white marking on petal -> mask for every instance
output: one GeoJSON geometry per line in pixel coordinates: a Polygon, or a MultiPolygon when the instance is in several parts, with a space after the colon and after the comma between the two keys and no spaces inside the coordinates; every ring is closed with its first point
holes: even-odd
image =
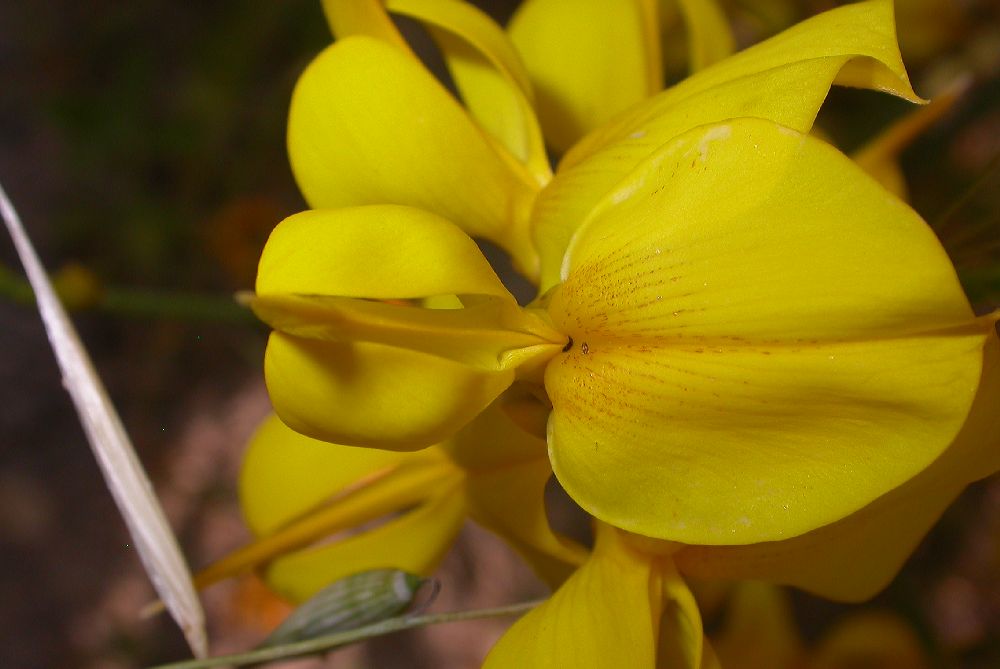
{"type": "Polygon", "coordinates": [[[732,134],[731,126],[727,125],[720,125],[711,128],[703,135],[698,144],[697,148],[700,162],[705,162],[708,158],[710,143],[730,138],[732,134]]]}

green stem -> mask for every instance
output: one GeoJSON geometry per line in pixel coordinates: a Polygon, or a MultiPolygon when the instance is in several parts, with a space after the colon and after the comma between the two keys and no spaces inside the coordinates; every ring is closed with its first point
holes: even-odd
{"type": "MultiPolygon", "coordinates": [[[[260,324],[250,310],[236,302],[233,297],[180,292],[160,291],[118,287],[105,287],[86,308],[98,310],[130,318],[176,320],[191,322],[213,322],[245,325],[260,324]]],[[[34,295],[28,283],[0,265],[0,296],[18,304],[34,305],[34,295]]],[[[78,311],[81,307],[68,304],[69,310],[78,311]]]]}
{"type": "Polygon", "coordinates": [[[318,653],[335,649],[348,644],[366,640],[399,631],[430,625],[521,614],[530,610],[545,600],[537,600],[494,608],[413,616],[402,616],[352,630],[339,632],[285,645],[262,648],[243,653],[183,661],[155,666],[149,669],[207,669],[220,666],[241,666],[318,653]]]}
{"type": "Polygon", "coordinates": [[[107,288],[100,302],[95,307],[123,316],[148,319],[168,319],[198,322],[219,322],[232,324],[261,325],[259,321],[248,308],[238,303],[230,296],[218,296],[190,293],[178,293],[121,288],[107,288]]]}

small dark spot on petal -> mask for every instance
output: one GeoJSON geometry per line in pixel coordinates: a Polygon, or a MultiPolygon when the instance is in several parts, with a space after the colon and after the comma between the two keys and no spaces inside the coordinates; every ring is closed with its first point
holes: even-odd
{"type": "Polygon", "coordinates": [[[589,348],[588,343],[584,342],[581,347],[581,352],[585,355],[589,353],[589,348]]]}
{"type": "Polygon", "coordinates": [[[565,346],[564,346],[562,350],[563,352],[567,352],[572,348],[573,344],[573,338],[569,337],[567,342],[565,346]]]}

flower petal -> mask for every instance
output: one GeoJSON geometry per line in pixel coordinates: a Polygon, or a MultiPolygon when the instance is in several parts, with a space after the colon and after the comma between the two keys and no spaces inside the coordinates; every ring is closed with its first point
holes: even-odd
{"type": "Polygon", "coordinates": [[[485,373],[436,356],[379,344],[363,343],[341,343],[301,338],[275,332],[270,337],[265,357],[265,375],[269,394],[276,411],[283,421],[297,431],[317,439],[336,443],[402,450],[414,450],[443,441],[480,412],[513,381],[514,372],[485,373]]]}
{"type": "Polygon", "coordinates": [[[526,95],[531,95],[530,78],[514,46],[508,39],[502,28],[485,13],[473,5],[457,0],[386,0],[387,9],[391,12],[404,15],[441,29],[461,38],[478,51],[493,67],[514,84],[526,95]]]}
{"type": "Polygon", "coordinates": [[[265,573],[268,583],[279,593],[295,602],[304,601],[328,584],[345,576],[374,569],[395,569],[426,577],[435,569],[451,546],[464,520],[466,512],[460,484],[437,489],[434,495],[415,508],[377,527],[331,544],[325,544],[279,558],[268,566],[265,573]]]}
{"type": "Polygon", "coordinates": [[[530,73],[535,89],[537,110],[546,140],[555,151],[562,153],[587,132],[606,122],[616,114],[662,88],[662,76],[655,2],[648,0],[621,0],[617,2],[598,0],[528,0],[519,7],[508,27],[509,34],[530,73]]]}
{"type": "MultiPolygon", "coordinates": [[[[273,413],[262,423],[248,445],[240,473],[240,502],[247,525],[255,535],[261,536],[272,533],[320,506],[391,473],[397,473],[402,469],[432,469],[447,464],[448,460],[439,449],[425,449],[411,454],[377,449],[349,447],[315,440],[290,429],[273,413]]],[[[414,503],[398,484],[391,492],[390,508],[401,508],[414,503]]],[[[376,516],[387,512],[376,509],[376,516]]]]}
{"type": "Polygon", "coordinates": [[[250,299],[250,304],[258,317],[283,333],[304,338],[343,343],[362,342],[383,344],[453,360],[485,374],[540,366],[565,346],[566,337],[553,329],[535,309],[527,310],[508,300],[490,297],[473,300],[468,307],[453,309],[436,309],[349,298],[292,295],[288,296],[259,296],[250,299]]]}
{"type": "Polygon", "coordinates": [[[338,445],[315,440],[293,431],[273,415],[264,421],[251,441],[240,476],[240,500],[247,523],[257,538],[252,542],[228,554],[201,571],[195,578],[199,588],[252,569],[346,531],[350,531],[425,503],[439,491],[459,485],[464,477],[441,449],[432,447],[415,453],[400,453],[338,445]]]}
{"type": "Polygon", "coordinates": [[[645,144],[654,148],[679,132],[644,126],[663,117],[682,102],[697,95],[709,96],[689,102],[681,110],[689,115],[685,120],[669,119],[665,124],[685,129],[715,120],[699,117],[722,103],[725,115],[714,117],[749,116],[767,118],[802,131],[809,128],[831,84],[880,90],[913,102],[922,102],[912,89],[897,46],[892,0],[867,0],[838,8],[807,19],[768,39],[687,78],[678,84],[635,107],[585,138],[564,161],[567,167],[579,162],[597,150],[629,138],[630,134],[643,130],[656,130],[657,137],[644,136],[645,144]],[[797,91],[782,90],[792,80],[800,83],[797,91]]]}
{"type": "Polygon", "coordinates": [[[553,587],[560,585],[575,567],[583,563],[587,555],[583,548],[571,540],[553,532],[548,520],[545,505],[545,487],[552,474],[545,441],[523,431],[510,420],[501,406],[502,397],[458,433],[444,448],[467,473],[467,496],[472,518],[501,537],[524,558],[540,577],[553,587]]]}
{"type": "Polygon", "coordinates": [[[452,543],[466,513],[462,497],[462,475],[439,448],[404,454],[323,443],[291,431],[272,415],[258,430],[247,453],[240,479],[241,502],[249,527],[262,539],[219,563],[251,568],[280,554],[266,569],[267,581],[279,592],[294,601],[303,601],[332,581],[354,573],[381,568],[393,568],[417,574],[427,574],[434,569],[452,543]],[[333,543],[311,548],[300,548],[400,511],[404,514],[382,525],[333,543]]]}
{"type": "Polygon", "coordinates": [[[499,296],[514,302],[474,242],[455,225],[431,213],[402,206],[375,205],[338,209],[305,211],[285,219],[272,232],[262,252],[255,291],[261,295],[299,294],[304,295],[326,295],[374,299],[404,299],[453,294],[478,294],[499,296]]]}
{"type": "Polygon", "coordinates": [[[553,405],[548,431],[553,470],[569,494],[594,516],[635,533],[694,544],[742,544],[795,536],[842,518],[918,473],[944,450],[961,427],[976,390],[987,324],[975,320],[945,253],[927,225],[831,146],[759,119],[734,119],[728,124],[698,129],[675,140],[621,186],[580,230],[567,254],[564,283],[552,294],[549,310],[555,324],[574,344],[547,366],[545,385],[553,405]]]}
{"type": "Polygon", "coordinates": [[[735,50],[735,42],[726,15],[714,0],[677,0],[685,22],[688,36],[690,68],[692,72],[700,70],[731,55],[735,50]]]}
{"type": "Polygon", "coordinates": [[[264,362],[268,386],[277,412],[287,424],[307,435],[331,442],[405,449],[419,448],[445,439],[493,400],[513,379],[512,369],[537,357],[545,358],[562,347],[565,338],[532,312],[519,307],[500,282],[472,240],[452,224],[432,214],[406,207],[384,205],[304,212],[283,221],[272,234],[262,256],[257,283],[258,295],[249,300],[259,316],[281,332],[273,336],[264,362]],[[435,309],[380,302],[376,300],[430,298],[460,294],[468,307],[435,309]]]}
{"type": "Polygon", "coordinates": [[[832,599],[854,601],[868,600],[889,583],[924,535],[967,484],[1000,471],[1000,396],[1000,343],[994,333],[986,342],[982,377],[976,399],[962,429],[951,445],[935,462],[908,482],[884,495],[847,518],[790,540],[735,547],[687,547],[675,557],[684,573],[705,578],[761,579],[796,586],[832,599]]]}
{"type": "Polygon", "coordinates": [[[659,617],[659,629],[657,647],[657,667],[665,669],[699,669],[707,664],[711,667],[711,660],[715,655],[706,658],[702,618],[696,600],[686,584],[680,576],[669,556],[656,561],[656,574],[662,596],[662,610],[659,617]]]}
{"type": "Polygon", "coordinates": [[[384,0],[322,0],[323,9],[333,34],[339,39],[352,35],[360,34],[375,37],[408,51],[408,45],[386,12],[384,0]]]}
{"type": "Polygon", "coordinates": [[[764,118],[807,133],[832,83],[848,83],[883,90],[911,100],[920,100],[912,92],[896,46],[891,0],[848,5],[807,20],[774,37],[698,73],[632,109],[584,139],[562,160],[556,178],[542,191],[535,206],[532,225],[536,244],[542,256],[542,292],[557,282],[560,263],[568,241],[596,203],[644,159],[674,137],[694,127],[737,117],[764,118]]]}
{"type": "Polygon", "coordinates": [[[286,219],[274,230],[262,255],[257,284],[258,296],[247,298],[257,315],[284,334],[327,341],[380,343],[437,355],[493,372],[517,366],[527,357],[562,348],[566,339],[530,311],[519,308],[470,238],[449,222],[419,210],[395,206],[370,206],[332,210],[309,211],[286,219]],[[447,296],[461,294],[468,308],[429,309],[379,301],[447,296]]]}
{"type": "Polygon", "coordinates": [[[524,559],[540,578],[554,588],[561,584],[586,557],[586,550],[571,540],[554,532],[549,524],[544,502],[545,487],[552,474],[547,458],[512,465],[504,469],[486,470],[470,475],[467,492],[471,517],[480,524],[499,535],[524,559]]]}
{"type": "Polygon", "coordinates": [[[454,221],[470,235],[488,238],[505,248],[527,272],[535,267],[536,259],[526,228],[530,206],[539,184],[519,163],[497,151],[494,141],[480,130],[462,108],[416,59],[392,45],[362,34],[342,39],[322,52],[302,74],[294,91],[289,115],[288,138],[290,160],[299,185],[313,209],[377,203],[405,204],[432,211],[454,221]]]}
{"type": "Polygon", "coordinates": [[[533,95],[528,75],[514,47],[508,40],[502,29],[485,14],[472,5],[452,0],[389,0],[387,9],[422,21],[439,46],[450,73],[470,114],[519,161],[525,164],[538,183],[542,185],[552,177],[539,123],[532,106],[533,95]]]}
{"type": "Polygon", "coordinates": [[[403,15],[423,23],[437,42],[454,81],[470,113],[489,132],[518,160],[527,164],[540,183],[547,181],[551,175],[537,120],[531,105],[531,86],[527,73],[514,48],[500,27],[482,11],[471,5],[453,0],[388,0],[384,3],[376,0],[353,1],[325,0],[325,9],[335,35],[340,38],[356,34],[368,34],[409,50],[405,41],[389,19],[387,12],[403,15]]]}
{"type": "Polygon", "coordinates": [[[487,472],[527,462],[539,460],[548,461],[547,446],[544,439],[532,435],[519,428],[508,416],[506,406],[511,397],[519,398],[523,390],[520,384],[516,384],[478,416],[476,420],[463,428],[443,447],[454,461],[464,470],[472,474],[487,472]]]}
{"type": "Polygon", "coordinates": [[[659,597],[659,592],[651,593],[652,563],[648,558],[626,548],[612,528],[602,528],[598,533],[594,552],[586,564],[574,573],[551,598],[518,620],[492,649],[484,664],[484,669],[517,667],[531,669],[572,667],[582,669],[601,669],[616,666],[638,669],[653,669],[655,662],[654,623],[651,597],[659,597]]]}

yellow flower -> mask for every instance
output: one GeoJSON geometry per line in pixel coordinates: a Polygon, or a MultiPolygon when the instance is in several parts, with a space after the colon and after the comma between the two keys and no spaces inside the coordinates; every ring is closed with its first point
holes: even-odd
{"type": "Polygon", "coordinates": [[[528,0],[519,6],[508,27],[510,38],[524,62],[536,95],[536,107],[546,143],[558,153],[564,152],[588,132],[608,122],[619,113],[661,90],[664,78],[662,62],[661,25],[678,22],[678,12],[688,34],[688,59],[693,72],[732,54],[734,44],[725,17],[713,0],[679,0],[673,3],[642,0],[604,1],[528,0]]]}
{"type": "MultiPolygon", "coordinates": [[[[262,256],[253,308],[274,328],[264,370],[277,412],[292,428],[325,441],[410,450],[440,442],[464,425],[514,383],[551,405],[547,442],[554,471],[571,496],[595,517],[635,533],[697,545],[750,544],[798,536],[846,517],[917,475],[944,452],[965,420],[977,387],[990,319],[975,319],[943,250],[922,220],[834,149],[806,135],[832,82],[869,86],[915,100],[895,45],[890,1],[853,4],[817,17],[711,67],[626,111],[570,149],[551,182],[536,195],[530,178],[512,179],[509,156],[398,46],[364,36],[344,38],[317,58],[299,81],[289,126],[293,161],[310,201],[325,207],[373,200],[406,204],[319,209],[289,218],[276,228],[262,256]],[[490,236],[517,255],[527,224],[537,247],[543,296],[527,309],[516,306],[466,233],[490,236]]],[[[529,175],[530,150],[518,168],[529,175]]]]}
{"type": "Polygon", "coordinates": [[[1000,342],[995,331],[987,337],[982,371],[975,400],[960,431],[945,451],[924,470],[897,488],[888,491],[851,515],[831,524],[790,539],[743,546],[687,546],[674,557],[684,574],[703,579],[755,579],[795,586],[828,598],[845,601],[862,601],[871,597],[887,585],[927,531],[968,484],[1000,471],[1000,376],[1000,342]]]}
{"type": "MultiPolygon", "coordinates": [[[[459,519],[467,513],[500,533],[554,586],[566,576],[568,564],[581,562],[580,551],[555,541],[545,522],[540,491],[551,474],[543,441],[498,424],[500,409],[488,409],[454,438],[416,454],[387,454],[321,444],[269,420],[261,429],[248,454],[243,475],[243,504],[258,541],[206,570],[201,581],[215,580],[237,569],[266,562],[270,583],[295,600],[343,574],[387,564],[416,573],[429,572],[449,545],[459,519]],[[343,541],[311,548],[316,539],[412,505],[422,489],[421,503],[392,522],[343,541]],[[507,442],[490,455],[459,447],[472,434],[507,442]],[[535,443],[534,457],[522,462],[521,444],[535,443]],[[430,511],[445,506],[448,513],[430,511]]],[[[351,35],[371,37],[398,50],[415,65],[406,43],[388,18],[387,10],[421,21],[434,37],[463,96],[468,117],[427,85],[452,129],[467,138],[454,145],[420,145],[425,118],[418,128],[392,123],[404,141],[393,146],[392,162],[374,155],[380,174],[393,165],[409,169],[427,159],[405,161],[401,157],[412,143],[423,156],[455,149],[470,151],[485,174],[500,175],[497,199],[512,198],[493,218],[482,215],[484,198],[472,203],[468,217],[449,186],[444,210],[469,232],[490,237],[507,247],[529,269],[536,254],[525,227],[527,213],[522,203],[552,178],[531,105],[534,86],[543,88],[539,104],[550,147],[568,130],[552,116],[568,109],[577,135],[660,88],[656,6],[649,2],[569,3],[533,0],[522,5],[510,31],[527,50],[517,54],[497,26],[472,7],[459,2],[394,1],[324,2],[333,31],[346,43],[351,35]],[[582,67],[576,55],[600,54],[601,68],[582,67]],[[623,84],[622,74],[640,76],[609,96],[607,87],[623,84]],[[646,61],[632,62],[637,47],[646,61]]],[[[321,167],[336,161],[338,145],[321,146],[325,135],[313,131],[317,114],[334,140],[371,130],[353,119],[348,134],[313,101],[316,95],[327,96],[352,78],[341,81],[344,63],[320,57],[297,88],[288,135],[293,167],[310,202],[336,204],[390,201],[428,206],[424,189],[409,189],[400,180],[372,178],[360,186],[351,173],[324,174],[321,167]]],[[[680,9],[693,34],[692,58],[699,67],[730,52],[731,42],[713,3],[682,1],[680,9]]],[[[427,427],[408,426],[420,443],[445,437],[454,427],[442,430],[427,394],[406,395],[406,378],[393,409],[427,427]]],[[[333,430],[350,443],[381,445],[378,424],[361,411],[356,431],[341,423],[333,430]]],[[[521,422],[544,423],[544,414],[508,393],[501,402],[508,413],[520,413],[521,422]]],[[[289,360],[281,339],[275,338],[269,360],[289,360]]],[[[311,434],[310,421],[285,412],[286,419],[311,434]]],[[[483,392],[477,382],[460,383],[456,392],[483,392]]],[[[348,414],[356,404],[346,392],[338,395],[348,414]]],[[[423,366],[449,367],[425,358],[423,366]]],[[[361,94],[386,95],[366,86],[361,94]]],[[[497,384],[486,382],[486,393],[495,393],[497,384]]],[[[340,51],[372,47],[349,45],[340,51]]],[[[454,425],[469,419],[463,412],[454,425]]]]}
{"type": "MultiPolygon", "coordinates": [[[[519,269],[531,279],[537,275],[538,256],[528,228],[533,199],[552,176],[535,107],[539,112],[546,142],[558,152],[617,113],[661,89],[657,2],[642,0],[566,2],[559,0],[528,0],[511,22],[511,42],[500,27],[473,6],[457,0],[324,0],[324,7],[337,42],[319,55],[302,75],[294,93],[289,116],[288,149],[297,182],[312,208],[389,203],[411,205],[442,215],[473,236],[489,239],[509,252],[519,269]],[[387,11],[420,22],[437,42],[464,107],[425,70],[389,18],[387,11]]],[[[732,44],[720,13],[709,0],[682,0],[678,3],[692,36],[692,60],[699,68],[731,52],[732,44]]]]}
{"type": "Polygon", "coordinates": [[[531,107],[531,91],[527,73],[500,27],[472,6],[457,1],[382,0],[326,0],[323,5],[338,40],[315,59],[301,76],[294,92],[289,114],[288,149],[294,175],[310,206],[320,208],[383,203],[406,204],[442,215],[471,235],[492,240],[506,250],[527,275],[537,272],[537,253],[532,247],[527,229],[532,201],[540,187],[552,177],[537,121],[531,107]],[[464,108],[419,62],[389,19],[386,10],[421,21],[436,38],[465,104],[464,108]]]}
{"type": "Polygon", "coordinates": [[[1000,469],[1000,342],[994,335],[988,339],[981,386],[964,427],[944,455],[920,475],[843,520],[795,538],[746,546],[688,546],[628,535],[598,524],[596,545],[590,559],[566,581],[551,599],[518,621],[498,643],[487,660],[486,667],[552,667],[716,667],[720,658],[724,667],[845,667],[860,657],[887,667],[923,667],[910,635],[893,621],[869,616],[844,625],[827,637],[806,664],[788,615],[777,600],[778,590],[759,582],[737,586],[727,627],[711,646],[703,637],[699,610],[681,576],[720,581],[750,579],[794,585],[835,600],[868,599],[889,582],[918,541],[967,483],[1000,469]]]}
{"type": "Polygon", "coordinates": [[[714,655],[704,640],[701,617],[695,599],[673,565],[670,555],[674,547],[647,542],[626,535],[608,526],[599,524],[596,529],[595,548],[588,561],[566,581],[552,597],[517,621],[492,649],[483,665],[485,669],[513,667],[532,669],[571,667],[582,669],[610,667],[692,669],[712,667],[714,655]]]}
{"type": "Polygon", "coordinates": [[[302,602],[326,585],[348,575],[373,569],[390,568],[430,576],[451,546],[464,520],[469,517],[506,540],[549,585],[558,585],[587,555],[581,547],[550,530],[544,508],[544,488],[551,475],[543,441],[517,429],[497,407],[491,407],[447,442],[412,453],[343,446],[321,442],[292,431],[273,415],[264,421],[251,441],[241,472],[240,494],[244,515],[256,541],[224,558],[197,576],[200,587],[251,568],[261,568],[269,585],[291,601],[302,602]]]}

